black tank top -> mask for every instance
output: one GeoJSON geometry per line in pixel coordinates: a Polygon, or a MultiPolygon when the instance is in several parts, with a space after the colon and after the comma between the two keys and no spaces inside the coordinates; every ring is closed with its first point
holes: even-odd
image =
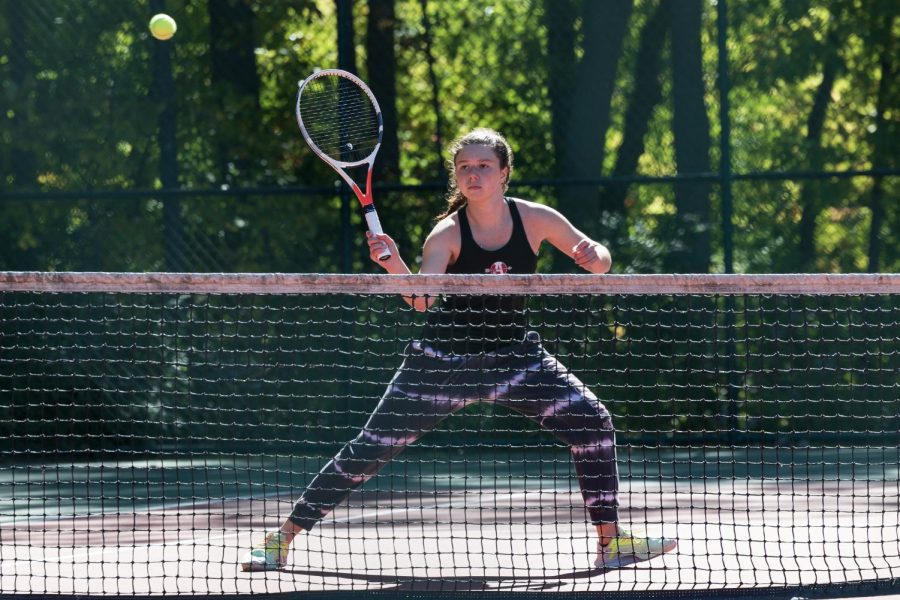
{"type": "MultiPolygon", "coordinates": [[[[522,341],[527,328],[526,296],[485,296],[449,295],[442,299],[440,308],[430,310],[422,340],[443,351],[459,354],[475,354],[492,351],[522,341]]],[[[504,246],[496,250],[486,250],[478,245],[472,234],[465,207],[458,211],[461,237],[460,253],[455,262],[446,269],[447,274],[534,274],[537,264],[537,257],[528,240],[515,200],[505,198],[513,223],[512,235],[504,246]]]]}

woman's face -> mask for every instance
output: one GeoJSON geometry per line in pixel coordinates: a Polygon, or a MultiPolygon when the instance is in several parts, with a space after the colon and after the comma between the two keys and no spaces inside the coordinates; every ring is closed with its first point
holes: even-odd
{"type": "Polygon", "coordinates": [[[469,145],[463,147],[457,154],[455,158],[455,174],[457,186],[463,195],[470,201],[476,201],[503,196],[505,184],[507,180],[509,169],[500,167],[500,160],[492,148],[484,145],[469,145]]]}

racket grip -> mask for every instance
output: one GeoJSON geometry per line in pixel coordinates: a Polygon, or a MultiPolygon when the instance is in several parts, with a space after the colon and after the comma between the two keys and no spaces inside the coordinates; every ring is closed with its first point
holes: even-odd
{"type": "MultiPolygon", "coordinates": [[[[365,209],[365,216],[369,230],[376,235],[384,234],[376,211],[373,205],[371,205],[365,209]]],[[[383,253],[378,256],[379,261],[383,261],[388,260],[392,255],[390,250],[386,249],[383,253]]]]}

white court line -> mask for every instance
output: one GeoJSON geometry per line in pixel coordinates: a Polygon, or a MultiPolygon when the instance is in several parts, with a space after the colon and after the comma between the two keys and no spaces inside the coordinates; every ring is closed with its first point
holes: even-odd
{"type": "MultiPolygon", "coordinates": [[[[384,516],[399,512],[411,510],[448,508],[454,506],[456,502],[446,502],[427,506],[406,507],[371,511],[347,517],[331,519],[327,523],[349,523],[372,517],[384,516]]],[[[234,538],[244,535],[244,532],[236,532],[217,536],[207,536],[183,540],[144,545],[139,546],[142,550],[157,547],[188,546],[234,538]]],[[[66,556],[58,556],[59,562],[102,556],[108,554],[121,552],[123,547],[116,546],[100,550],[91,550],[66,556]]],[[[550,491],[542,491],[510,493],[502,497],[511,501],[520,498],[526,497],[530,494],[546,494],[550,491]]]]}
{"type": "MultiPolygon", "coordinates": [[[[122,511],[112,508],[106,510],[93,512],[85,514],[36,515],[36,516],[0,518],[0,526],[12,525],[17,526],[23,526],[36,525],[71,519],[80,519],[122,514],[122,511]]],[[[163,511],[176,510],[186,506],[192,506],[193,504],[180,500],[165,503],[150,505],[146,507],[141,506],[140,512],[147,513],[157,511],[163,511]]],[[[280,496],[285,494],[285,490],[281,490],[258,495],[238,496],[221,499],[213,499],[219,502],[241,502],[267,499],[280,496]]],[[[208,498],[199,503],[209,505],[213,503],[208,498]]],[[[562,489],[547,490],[547,492],[570,491],[562,489]]],[[[510,499],[516,496],[510,493],[510,499]]]]}
{"type": "MultiPolygon", "coordinates": [[[[121,510],[111,508],[107,510],[82,514],[75,513],[71,514],[31,516],[22,518],[12,517],[8,519],[0,519],[0,526],[11,525],[31,525],[73,519],[81,519],[123,514],[121,510]]],[[[150,505],[146,507],[140,506],[140,513],[149,513],[157,511],[165,511],[176,510],[186,506],[193,506],[193,503],[189,503],[182,500],[161,504],[150,505]]],[[[284,492],[271,492],[266,494],[249,496],[237,496],[215,501],[222,502],[238,502],[260,500],[280,496],[284,492]]],[[[214,504],[209,499],[205,499],[198,504],[209,505],[214,504]]]]}

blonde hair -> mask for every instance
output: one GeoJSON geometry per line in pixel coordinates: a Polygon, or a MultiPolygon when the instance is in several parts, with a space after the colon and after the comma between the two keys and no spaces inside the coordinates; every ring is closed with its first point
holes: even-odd
{"type": "Polygon", "coordinates": [[[485,146],[491,148],[499,160],[501,169],[508,168],[507,177],[503,184],[504,190],[506,192],[513,167],[513,152],[508,142],[503,135],[493,129],[485,128],[476,128],[454,140],[450,147],[450,158],[447,165],[449,176],[448,190],[445,210],[435,218],[439,221],[465,206],[468,201],[459,189],[456,182],[456,170],[455,161],[460,151],[465,147],[475,145],[485,146]]]}

